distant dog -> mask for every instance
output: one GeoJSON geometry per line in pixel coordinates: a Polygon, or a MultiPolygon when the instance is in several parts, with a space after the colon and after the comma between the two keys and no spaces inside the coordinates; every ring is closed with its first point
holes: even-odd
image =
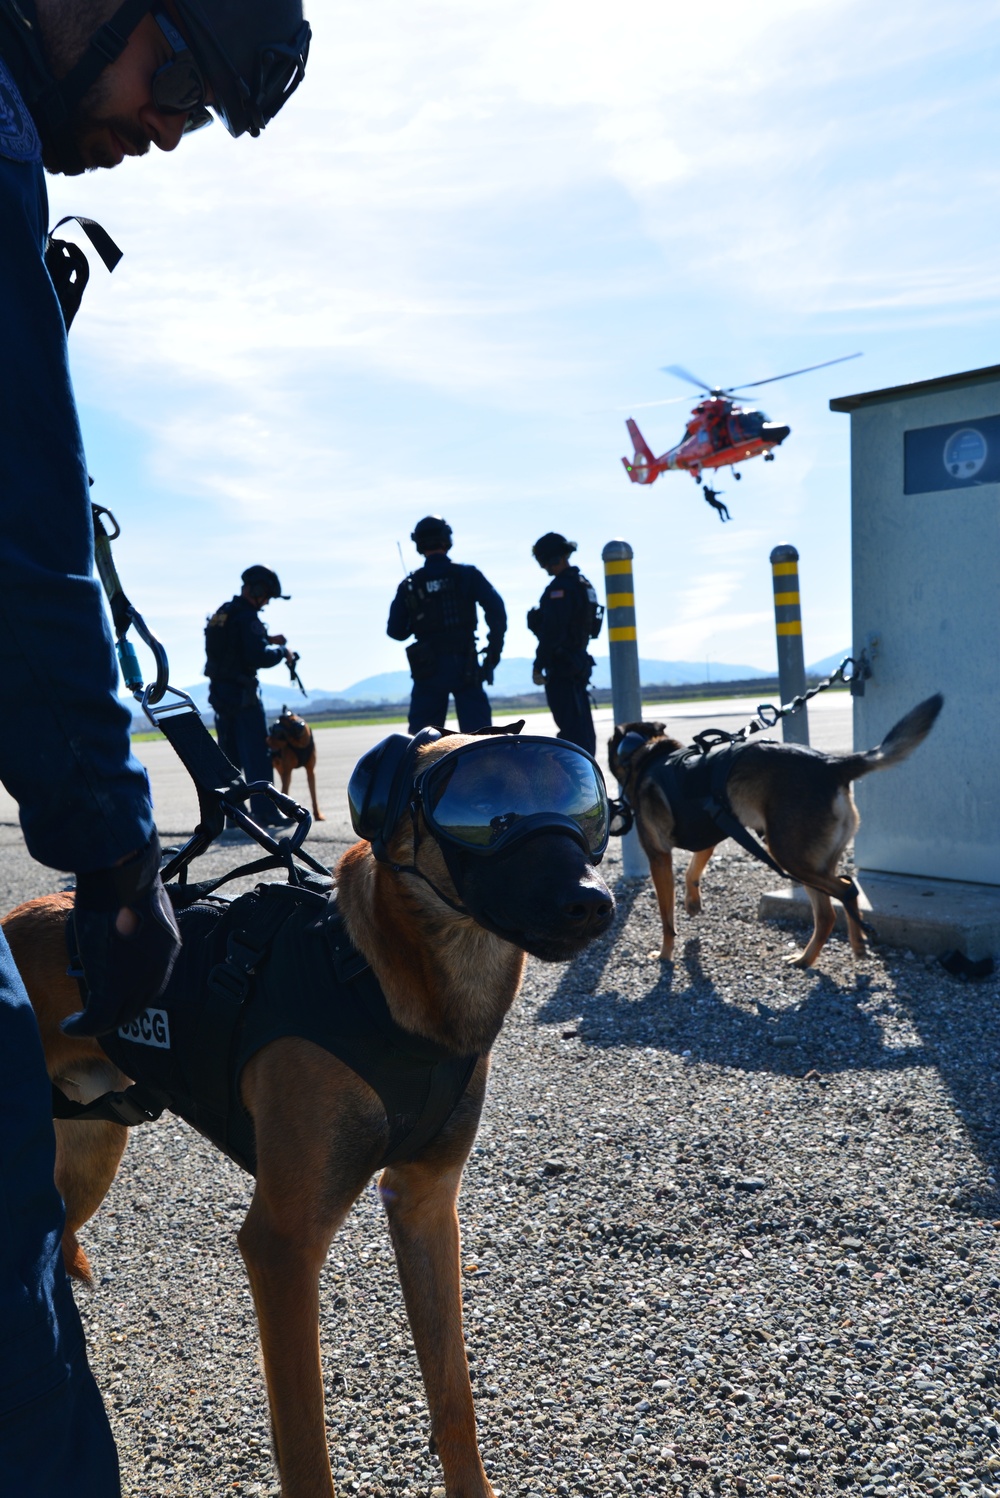
{"type": "Polygon", "coordinates": [[[291,712],[287,706],[283,706],[279,720],[271,725],[267,740],[273,766],[280,774],[282,794],[287,795],[293,771],[300,767],[306,771],[315,821],[325,820],[324,814],[319,810],[315,779],[316,752],[314,736],[311,729],[304,719],[291,712]]]}
{"type": "Polygon", "coordinates": [[[786,874],[804,885],[813,908],[814,928],[806,947],[787,960],[806,969],[814,963],[836,924],[830,896],[842,901],[847,916],[849,941],[856,957],[866,948],[855,883],[835,870],[860,821],[850,783],[863,775],[899,764],[915,750],[931,730],[944,701],[939,693],[923,702],[896,724],[879,747],[860,754],[830,755],[802,746],[765,740],[717,745],[704,754],[666,736],[664,723],[630,723],[616,728],[609,742],[609,764],[633,813],[640,842],[648,858],[663,927],[660,959],[672,960],[675,941],[675,892],[671,850],[679,847],[693,852],[685,874],[685,911],[691,916],[701,913],[700,879],[716,845],[730,835],[755,850],[745,828],[764,836],[770,859],[786,874]]]}
{"type": "MultiPolygon", "coordinates": [[[[494,1498],[479,1455],[463,1329],[457,1195],[483,1104],[493,1044],[520,985],[526,950],[549,962],[569,960],[610,928],[615,902],[595,869],[607,844],[607,805],[598,772],[586,755],[548,739],[505,743],[426,731],[413,741],[394,734],[359,763],[349,789],[354,827],[367,837],[344,853],[337,870],[337,895],[286,885],[267,885],[232,902],[195,897],[178,911],[185,944],[166,994],[132,1023],[97,1040],[67,1037],[60,1022],[81,1005],[77,984],[67,973],[66,920],[73,896],[55,893],[20,905],[2,923],[37,1016],[49,1074],[65,1098],[98,1108],[133,1079],[151,1116],[165,1104],[186,1118],[257,1176],[252,1201],[238,1238],[255,1299],[282,1498],[334,1498],[324,1419],[318,1321],[320,1275],[332,1238],[376,1170],[426,1393],[432,1449],[440,1456],[446,1498],[494,1498]]],[[[129,1130],[103,1113],[72,1120],[56,1117],[56,1183],[67,1205],[63,1252],[69,1273],[87,1280],[90,1266],[75,1234],[99,1207],[117,1171],[129,1130]]]]}

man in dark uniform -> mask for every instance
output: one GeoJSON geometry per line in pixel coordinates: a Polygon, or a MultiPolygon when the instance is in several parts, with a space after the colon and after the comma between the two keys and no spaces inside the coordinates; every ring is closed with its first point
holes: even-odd
{"type": "Polygon", "coordinates": [[[493,673],[501,657],[507,615],[500,595],[474,566],[453,563],[447,555],[452,545],[452,528],[440,517],[428,516],[419,521],[410,537],[426,563],[401,583],[389,611],[387,634],[400,642],[415,634],[416,642],[406,650],[413,680],[408,725],[412,734],[425,726],[444,727],[450,694],[454,699],[460,729],[466,733],[491,725],[490,703],[482,683],[492,683],[493,673]],[[476,645],[477,604],[482,608],[488,632],[484,662],[480,665],[476,645]]]}
{"type": "Polygon", "coordinates": [[[539,605],[528,612],[527,624],[539,640],[533,670],[533,681],[544,686],[547,701],[559,731],[557,737],[579,745],[595,755],[596,738],[587,689],[594,663],[587,649],[588,641],[599,633],[603,610],[592,585],[569,560],[577,544],[552,531],[540,537],[532,549],[533,556],[552,579],[541,598],[539,605]]]}
{"type": "MultiPolygon", "coordinates": [[[[211,0],[172,0],[174,24],[145,4],[93,0],[0,0],[0,298],[2,309],[0,517],[0,670],[9,699],[30,705],[31,733],[7,733],[0,742],[0,779],[19,804],[22,830],[31,856],[53,869],[76,873],[72,934],[85,977],[86,1006],[66,1027],[74,1034],[103,1034],[132,1019],[162,992],[178,950],[178,936],[159,879],[159,855],[146,775],[130,749],[130,715],[117,698],[118,667],[93,568],[93,538],[87,470],[68,368],[66,328],[87,265],[76,251],[75,284],[58,272],[75,258],[57,245],[46,257],[47,202],[43,169],[72,174],[157,148],[171,150],[209,97],[234,134],[258,130],[282,100],[261,97],[268,43],[296,44],[301,36],[288,4],[250,3],[240,11],[211,0]]],[[[87,1362],[82,1327],[62,1262],[63,1207],[53,1184],[55,1153],[51,1098],[37,1025],[5,939],[0,940],[0,1490],[18,1498],[118,1498],[118,1461],[107,1417],[87,1362]]]]}
{"type": "MultiPolygon", "coordinates": [[[[205,630],[206,652],[205,675],[210,679],[209,700],[214,709],[219,745],[232,763],[242,770],[246,781],[272,781],[272,759],[266,742],[268,729],[256,671],[294,660],[283,634],[269,635],[259,614],[272,598],[286,599],[275,571],[262,565],[254,565],[242,572],[242,591],[222,606],[208,619],[205,630]]],[[[285,820],[266,796],[251,797],[250,812],[260,826],[285,826],[285,820]]]]}

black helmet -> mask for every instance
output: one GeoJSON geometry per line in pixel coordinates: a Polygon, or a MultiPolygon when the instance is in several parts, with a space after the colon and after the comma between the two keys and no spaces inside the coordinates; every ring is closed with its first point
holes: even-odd
{"type": "Polygon", "coordinates": [[[312,31],[303,18],[301,0],[174,0],[179,25],[194,54],[212,94],[212,107],[233,137],[248,132],[256,138],[303,79],[312,31]]]}
{"type": "Polygon", "coordinates": [[[577,543],[568,539],[560,533],[548,532],[541,536],[532,547],[532,555],[543,566],[560,557],[569,557],[577,548],[577,543]]]}
{"type": "Polygon", "coordinates": [[[442,549],[449,550],[452,545],[452,531],[450,526],[441,516],[426,516],[417,523],[410,537],[419,552],[442,549]]]}
{"type": "Polygon", "coordinates": [[[255,592],[255,596],[260,597],[266,592],[269,598],[278,598],[287,599],[291,596],[281,593],[281,585],[277,574],[271,569],[263,565],[256,564],[247,568],[241,575],[243,583],[255,592]]]}
{"type": "MultiPolygon", "coordinates": [[[[158,107],[189,115],[189,128],[208,121],[204,102],[206,96],[233,137],[247,132],[256,137],[282,106],[304,76],[311,32],[303,18],[301,0],[175,0],[178,32],[164,16],[157,21],[174,47],[173,60],[158,72],[160,92],[171,97],[158,107]]],[[[65,76],[55,81],[34,37],[13,33],[23,44],[28,71],[18,78],[45,145],[50,143],[60,171],[72,176],[85,170],[75,142],[79,104],[101,73],[123,53],[133,32],[148,13],[157,11],[157,0],[123,0],[114,13],[90,38],[81,57],[65,76]]]]}

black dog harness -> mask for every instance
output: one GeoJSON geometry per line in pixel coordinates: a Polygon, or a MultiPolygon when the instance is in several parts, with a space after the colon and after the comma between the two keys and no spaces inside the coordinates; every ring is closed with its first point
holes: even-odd
{"type": "Polygon", "coordinates": [[[642,779],[652,780],[667,799],[674,820],[673,843],[694,853],[712,847],[729,836],[779,875],[786,872],[773,860],[759,840],[739,821],[731,807],[726,787],[737,757],[757,754],[768,741],[761,743],[726,742],[704,749],[697,744],[658,756],[649,756],[641,771],[642,779]]]}
{"type": "Polygon", "coordinates": [[[372,968],[349,941],[334,895],[274,883],[232,901],[198,900],[176,913],[184,941],[181,954],[164,996],[135,1020],[99,1041],[109,1058],[138,1084],[85,1107],[57,1108],[57,1116],[110,1118],[130,1124],[156,1117],[166,1108],[182,1117],[248,1172],[256,1174],[256,1147],[252,1121],[240,1099],[240,1078],[247,1061],[269,1042],[288,1035],[313,1041],[343,1061],[380,1096],[389,1124],[389,1140],[378,1167],[414,1158],[442,1129],[464,1093],[479,1057],[458,1055],[395,1024],[372,968]]]}
{"type": "Polygon", "coordinates": [[[270,727],[269,736],[274,739],[281,740],[279,744],[270,749],[272,759],[279,757],[285,751],[290,749],[296,756],[296,768],[304,768],[307,762],[313,753],[314,746],[310,736],[303,744],[299,745],[293,743],[290,730],[282,726],[280,719],[270,727]]]}

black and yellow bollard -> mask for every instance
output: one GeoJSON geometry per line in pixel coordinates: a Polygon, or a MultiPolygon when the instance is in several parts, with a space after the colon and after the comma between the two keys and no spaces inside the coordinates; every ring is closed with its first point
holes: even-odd
{"type": "MultiPolygon", "coordinates": [[[[769,556],[772,566],[780,700],[783,704],[804,693],[806,688],[798,566],[799,554],[793,545],[783,545],[774,548],[769,556]]],[[[784,742],[809,745],[807,709],[804,705],[795,713],[781,719],[784,742]]]]}
{"type": "MultiPolygon", "coordinates": [[[[608,542],[602,552],[605,574],[608,631],[614,724],[642,720],[642,709],[634,593],[632,547],[621,539],[608,542]]],[[[626,878],[645,877],[648,873],[648,864],[634,827],[622,839],[623,872],[626,878]]]]}

